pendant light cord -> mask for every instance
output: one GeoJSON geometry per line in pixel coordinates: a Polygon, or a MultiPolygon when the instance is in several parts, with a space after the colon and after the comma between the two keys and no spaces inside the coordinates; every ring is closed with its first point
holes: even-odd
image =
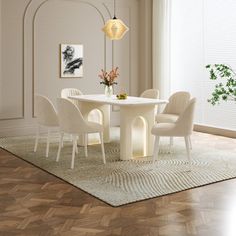
{"type": "Polygon", "coordinates": [[[116,0],[114,0],[114,15],[113,19],[117,19],[116,16],[116,0]]]}

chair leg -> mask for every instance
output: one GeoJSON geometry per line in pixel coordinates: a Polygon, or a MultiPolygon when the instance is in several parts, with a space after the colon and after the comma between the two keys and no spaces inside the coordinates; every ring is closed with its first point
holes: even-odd
{"type": "MultiPolygon", "coordinates": [[[[65,147],[64,146],[64,140],[62,138],[61,148],[65,147]]],[[[63,135],[63,137],[64,137],[64,136],[63,135]]]]}
{"type": "Polygon", "coordinates": [[[191,172],[191,168],[190,161],[191,163],[190,151],[189,136],[186,136],[184,137],[185,141],[186,148],[188,161],[189,169],[191,172]]]}
{"type": "Polygon", "coordinates": [[[78,142],[78,137],[76,137],[76,142],[75,149],[75,153],[78,154],[78,145],[77,147],[78,143],[77,140],[78,142]]]}
{"type": "Polygon", "coordinates": [[[46,157],[48,157],[49,153],[50,137],[50,129],[48,129],[47,140],[46,153],[46,157]]]}
{"type": "Polygon", "coordinates": [[[75,168],[74,167],[75,152],[77,143],[77,137],[75,136],[73,136],[73,145],[72,154],[71,169],[75,168]]]}
{"type": "Polygon", "coordinates": [[[58,162],[60,157],[60,154],[63,142],[64,133],[62,133],[60,134],[60,138],[59,145],[57,155],[56,162],[58,162]]]}
{"type": "Polygon", "coordinates": [[[85,134],[83,135],[84,139],[84,145],[85,157],[88,157],[88,147],[87,149],[88,141],[88,134],[85,134]]]}
{"type": "Polygon", "coordinates": [[[38,125],[36,129],[36,136],[35,141],[34,152],[38,151],[37,150],[38,143],[40,130],[40,126],[38,125]]]}
{"type": "Polygon", "coordinates": [[[159,145],[160,137],[159,136],[155,136],[154,150],[153,153],[153,162],[152,162],[154,165],[155,160],[159,159],[158,158],[159,149],[159,145]]]}
{"type": "Polygon", "coordinates": [[[103,163],[106,164],[105,152],[104,148],[104,144],[103,133],[101,132],[99,133],[100,137],[101,147],[102,151],[102,155],[103,163]]]}
{"type": "Polygon", "coordinates": [[[190,148],[192,151],[192,147],[191,136],[187,136],[189,137],[189,142],[190,148]]]}
{"type": "Polygon", "coordinates": [[[174,146],[173,145],[173,141],[174,143],[173,138],[174,137],[170,137],[170,147],[174,146]]]}
{"type": "Polygon", "coordinates": [[[171,153],[173,145],[174,142],[173,137],[170,137],[169,149],[169,153],[171,153]]]}

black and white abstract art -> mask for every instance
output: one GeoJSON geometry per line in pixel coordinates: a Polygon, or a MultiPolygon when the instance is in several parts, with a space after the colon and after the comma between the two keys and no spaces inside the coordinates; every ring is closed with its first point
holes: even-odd
{"type": "Polygon", "coordinates": [[[74,78],[83,77],[83,45],[69,44],[62,44],[60,45],[61,61],[61,78],[74,78]]]}

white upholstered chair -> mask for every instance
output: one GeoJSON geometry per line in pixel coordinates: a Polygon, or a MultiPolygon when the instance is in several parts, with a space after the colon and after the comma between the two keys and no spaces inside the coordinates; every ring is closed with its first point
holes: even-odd
{"type": "Polygon", "coordinates": [[[84,119],[78,107],[69,100],[64,98],[58,98],[57,101],[58,111],[58,115],[60,130],[60,141],[56,160],[58,163],[60,156],[61,149],[62,147],[63,137],[65,133],[72,134],[73,140],[73,145],[72,156],[71,167],[73,170],[74,166],[74,161],[77,144],[77,141],[78,135],[83,135],[84,139],[85,138],[84,142],[85,154],[86,158],[88,154],[87,149],[87,134],[90,133],[99,133],[100,137],[102,152],[103,163],[105,164],[106,162],[105,157],[103,137],[103,126],[97,123],[84,120],[84,119]]]}
{"type": "Polygon", "coordinates": [[[195,109],[196,98],[192,98],[187,104],[185,107],[184,111],[180,114],[176,122],[172,123],[157,123],[153,126],[152,131],[151,131],[154,136],[155,134],[155,140],[153,156],[153,163],[158,158],[159,146],[159,141],[161,136],[174,137],[184,137],[187,153],[187,157],[190,164],[190,144],[189,142],[190,138],[189,138],[192,133],[193,129],[194,107],[195,109]]]}
{"type": "MultiPolygon", "coordinates": [[[[190,93],[185,91],[180,91],[171,95],[169,99],[169,102],[165,107],[162,113],[158,113],[155,118],[157,123],[174,123],[178,120],[179,116],[184,110],[190,99],[190,93]]],[[[173,137],[171,137],[170,140],[170,146],[174,145],[173,144],[173,137]]],[[[191,143],[191,139],[190,142],[190,147],[192,147],[191,143]]]]}
{"type": "Polygon", "coordinates": [[[147,89],[149,90],[145,90],[140,96],[140,97],[147,98],[158,99],[159,97],[159,90],[155,89],[147,89]]]}
{"type": "Polygon", "coordinates": [[[190,93],[185,91],[179,91],[181,92],[177,92],[170,96],[169,101],[169,102],[165,107],[162,113],[156,115],[156,122],[159,123],[172,123],[176,122],[179,116],[184,110],[190,99],[190,93]]]}
{"type": "Polygon", "coordinates": [[[47,128],[48,132],[47,141],[46,152],[46,156],[47,158],[49,154],[50,134],[50,128],[59,126],[58,120],[57,113],[52,103],[47,97],[40,95],[35,95],[35,113],[37,120],[37,128],[35,144],[34,148],[34,152],[36,152],[37,151],[39,135],[40,133],[40,127],[42,126],[47,128]]]}
{"type": "MultiPolygon", "coordinates": [[[[65,98],[69,99],[69,96],[79,95],[83,95],[83,94],[79,89],[73,88],[65,88],[61,90],[61,98],[65,98]]],[[[70,99],[75,105],[79,107],[79,102],[77,100],[71,99],[70,99]]]]}
{"type": "MultiPolygon", "coordinates": [[[[61,90],[61,98],[66,98],[70,100],[79,108],[80,108],[79,104],[80,105],[79,101],[74,99],[70,99],[69,96],[83,95],[82,91],[78,90],[80,89],[72,88],[66,88],[61,90]]],[[[100,120],[101,120],[99,112],[96,110],[92,110],[90,114],[89,115],[88,119],[91,121],[95,122],[99,122],[100,124],[100,120]]]]}
{"type": "MultiPolygon", "coordinates": [[[[143,98],[158,99],[159,97],[159,90],[155,89],[148,89],[144,91],[144,92],[139,96],[143,98]]],[[[157,110],[158,106],[155,106],[155,113],[157,113],[157,110]]]]}
{"type": "MultiPolygon", "coordinates": [[[[85,120],[86,120],[102,124],[104,128],[104,142],[109,142],[110,140],[110,106],[106,104],[100,105],[102,106],[97,107],[97,103],[95,106],[90,104],[87,106],[81,106],[81,104],[78,100],[72,99],[70,99],[80,110],[85,120]]],[[[61,97],[64,98],[69,98],[69,96],[74,95],[83,95],[82,91],[78,89],[74,88],[66,88],[61,90],[61,97]]],[[[89,134],[89,141],[91,141],[91,143],[98,142],[99,140],[98,134],[89,134]]],[[[79,143],[80,145],[84,145],[82,136],[81,138],[80,136],[79,143]]]]}

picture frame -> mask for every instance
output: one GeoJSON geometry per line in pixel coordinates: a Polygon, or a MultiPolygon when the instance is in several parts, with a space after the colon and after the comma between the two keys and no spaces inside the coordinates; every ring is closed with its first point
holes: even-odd
{"type": "Polygon", "coordinates": [[[79,78],[83,77],[83,45],[81,44],[60,44],[60,78],[79,78]]]}

